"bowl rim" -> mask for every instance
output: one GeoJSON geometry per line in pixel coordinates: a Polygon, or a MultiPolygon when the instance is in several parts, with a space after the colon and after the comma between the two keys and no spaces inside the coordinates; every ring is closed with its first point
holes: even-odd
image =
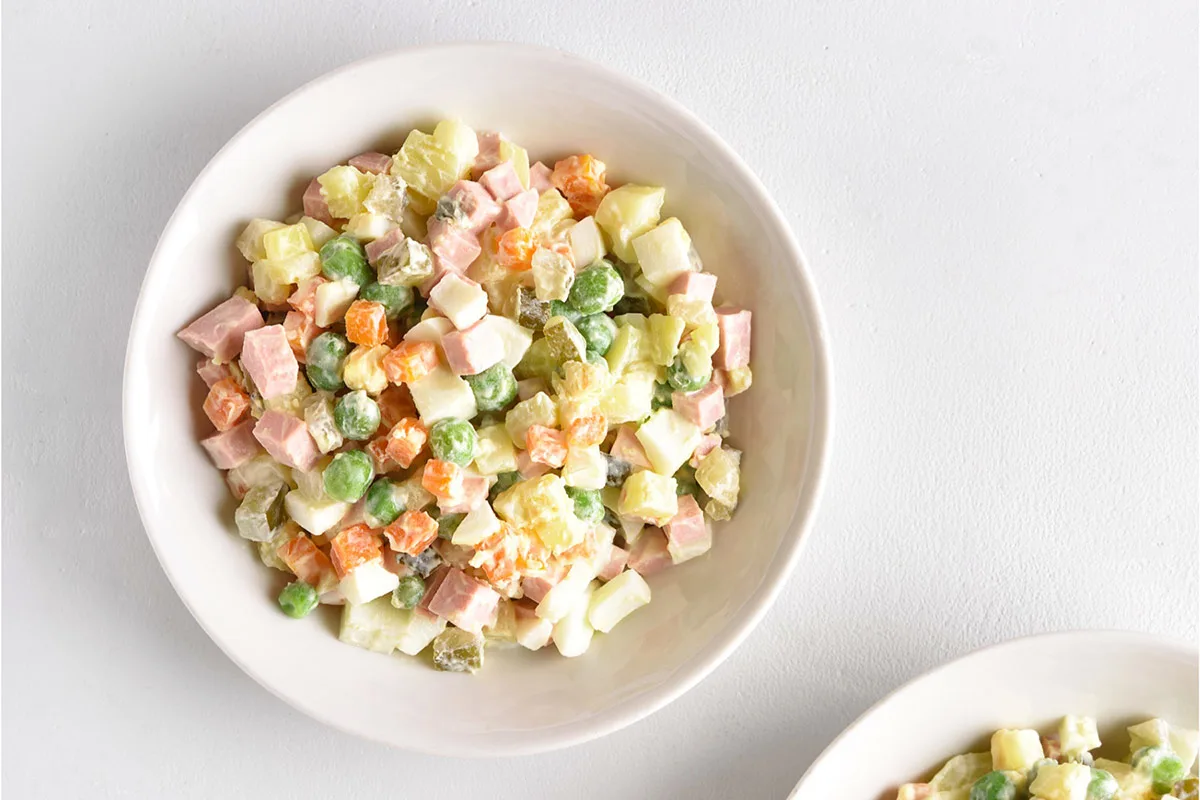
{"type": "Polygon", "coordinates": [[[469,757],[523,756],[567,748],[613,733],[648,717],[686,693],[724,662],[759,624],[786,584],[812,531],[825,486],[833,428],[833,389],[829,338],[825,318],[807,260],[788,221],[763,184],[731,146],[682,104],[635,78],[582,56],[546,46],[496,41],[454,41],[402,47],[380,52],[336,67],[291,90],[247,122],[210,158],[180,198],[159,236],[141,282],[127,340],[122,379],[122,417],[124,453],[134,499],[145,532],[160,565],[180,600],[205,633],[231,661],[271,694],[310,717],[343,732],[411,752],[442,756],[469,757]],[[593,716],[570,724],[530,731],[451,754],[419,743],[401,744],[367,731],[351,728],[329,718],[296,699],[280,692],[235,654],[220,633],[199,616],[182,591],[159,546],[160,534],[151,520],[142,487],[144,466],[137,458],[130,387],[132,353],[145,335],[144,291],[152,275],[161,270],[164,244],[177,228],[181,212],[233,146],[280,106],[324,83],[341,78],[345,74],[393,60],[449,53],[458,50],[531,55],[569,61],[584,73],[657,104],[691,128],[693,133],[726,161],[781,234],[781,243],[788,254],[787,265],[799,282],[812,339],[813,395],[808,465],[811,501],[793,520],[760,583],[747,600],[741,623],[725,627],[702,653],[685,662],[666,680],[593,716]]]}
{"type": "Polygon", "coordinates": [[[889,692],[857,717],[822,750],[805,771],[787,797],[791,800],[800,800],[800,793],[809,777],[827,760],[831,758],[842,742],[882,710],[903,696],[924,686],[939,681],[947,672],[962,668],[965,664],[992,659],[996,653],[1029,646],[1038,642],[1065,643],[1075,641],[1082,643],[1108,642],[1140,649],[1151,649],[1190,658],[1194,661],[1200,660],[1200,651],[1195,644],[1165,635],[1119,629],[1077,629],[1026,635],[983,646],[935,666],[905,682],[889,692]]]}

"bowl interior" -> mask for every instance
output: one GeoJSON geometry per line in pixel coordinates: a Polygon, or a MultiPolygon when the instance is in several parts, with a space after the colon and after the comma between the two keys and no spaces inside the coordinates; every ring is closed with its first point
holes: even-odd
{"type": "Polygon", "coordinates": [[[138,503],[157,552],[176,589],[203,626],[232,658],[268,688],[307,712],[343,729],[411,749],[460,754],[527,752],[566,744],[612,730],[668,702],[712,668],[753,625],[790,569],[815,498],[826,437],[826,378],[818,312],[787,227],[743,165],[691,116],[647,90],[576,58],[533,48],[458,46],[397,53],[347,67],[301,89],[260,116],[217,155],[182,201],[160,242],[142,289],[126,359],[126,450],[138,503]],[[303,187],[312,176],[363,150],[396,151],[409,129],[446,117],[457,117],[478,129],[498,129],[546,163],[573,152],[591,152],[608,164],[610,181],[661,184],[667,188],[667,213],[682,219],[707,267],[720,277],[720,298],[755,311],[754,390],[731,401],[732,443],[744,449],[743,500],[734,520],[719,526],[711,554],[651,579],[654,600],[574,661],[548,653],[490,652],[487,667],[474,677],[441,675],[419,660],[371,654],[336,641],[336,613],[302,622],[286,620],[273,602],[285,576],[264,566],[232,529],[232,503],[221,478],[195,442],[209,428],[199,410],[203,386],[193,373],[197,356],[173,336],[178,329],[229,294],[246,270],[231,242],[249,218],[282,218],[297,211],[303,187]]]}
{"type": "Polygon", "coordinates": [[[820,756],[790,796],[795,800],[814,800],[838,796],[882,800],[892,800],[899,784],[927,779],[951,757],[964,752],[987,752],[992,732],[1002,728],[1033,728],[1050,731],[1065,714],[1096,717],[1104,744],[1098,754],[1120,759],[1128,756],[1127,726],[1159,716],[1175,725],[1194,729],[1198,727],[1198,660],[1196,648],[1144,635],[1114,632],[1078,632],[1030,637],[988,648],[932,671],[897,691],[854,723],[820,756]]]}

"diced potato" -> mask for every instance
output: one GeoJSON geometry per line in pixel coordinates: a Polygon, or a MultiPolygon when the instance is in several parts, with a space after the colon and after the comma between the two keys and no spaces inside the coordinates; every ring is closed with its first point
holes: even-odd
{"type": "Polygon", "coordinates": [[[750,366],[748,365],[743,367],[731,369],[726,371],[726,380],[724,392],[727,397],[735,396],[745,391],[751,387],[753,380],[753,375],[750,366]]]}
{"type": "Polygon", "coordinates": [[[556,375],[552,382],[557,393],[562,397],[599,399],[610,388],[611,384],[607,363],[602,361],[597,363],[578,361],[569,361],[563,365],[563,375],[561,379],[556,375]]]}
{"type": "Polygon", "coordinates": [[[652,300],[659,306],[666,306],[669,298],[668,291],[670,284],[666,284],[658,285],[652,282],[643,274],[638,274],[633,281],[634,285],[646,296],[652,300]]]}
{"type": "Polygon", "coordinates": [[[1040,767],[1036,777],[1031,783],[1029,788],[1034,797],[1040,800],[1086,800],[1088,786],[1091,780],[1091,769],[1080,764],[1066,763],[1064,764],[1048,764],[1040,767]]]}
{"type": "Polygon", "coordinates": [[[539,241],[546,240],[552,237],[555,227],[562,221],[572,219],[573,215],[569,204],[563,196],[555,189],[549,189],[540,195],[536,212],[530,230],[539,241]]]}
{"type": "Polygon", "coordinates": [[[478,413],[475,397],[468,383],[462,378],[456,375],[445,365],[440,364],[424,378],[412,383],[409,387],[415,404],[423,421],[428,424],[450,417],[455,417],[470,420],[478,413]]]}
{"type": "Polygon", "coordinates": [[[546,646],[550,641],[553,630],[553,623],[534,615],[517,617],[516,622],[516,640],[519,645],[530,650],[538,650],[546,646]]]}
{"type": "MultiPolygon", "coordinates": [[[[456,120],[443,120],[436,125],[432,135],[439,146],[457,161],[459,176],[464,175],[472,166],[478,154],[478,138],[475,131],[460,121],[456,120]]],[[[502,157],[504,152],[502,144],[501,151],[502,157]]],[[[528,169],[528,161],[525,168],[528,169]]]]}
{"type": "Polygon", "coordinates": [[[360,287],[352,281],[345,279],[325,282],[318,286],[315,293],[314,306],[314,322],[320,327],[327,328],[344,317],[346,311],[353,302],[358,293],[360,287]]]}
{"type": "Polygon", "coordinates": [[[389,594],[399,585],[399,577],[385,568],[380,557],[359,565],[343,577],[337,587],[349,605],[360,605],[389,594]]]}
{"type": "Polygon", "coordinates": [[[691,333],[690,338],[703,353],[711,358],[716,352],[719,347],[719,329],[715,322],[700,325],[694,328],[691,333]]]}
{"type": "Polygon", "coordinates": [[[650,283],[659,287],[667,286],[679,275],[695,268],[691,259],[691,238],[677,218],[670,218],[649,231],[633,239],[632,244],[643,274],[650,283]]]}
{"type": "Polygon", "coordinates": [[[572,565],[566,576],[548,591],[537,607],[536,616],[554,623],[564,618],[588,592],[590,583],[595,577],[595,573],[590,565],[581,562],[572,565]]]}
{"type": "MultiPolygon", "coordinates": [[[[684,320],[686,326],[690,330],[705,326],[715,326],[717,321],[716,315],[712,305],[709,301],[698,298],[690,298],[683,295],[671,295],[667,297],[666,304],[669,313],[684,320]]],[[[706,344],[710,341],[706,339],[706,344]]],[[[712,348],[714,353],[716,348],[712,348]]]]}
{"type": "Polygon", "coordinates": [[[1130,756],[1145,747],[1160,745],[1169,745],[1170,725],[1164,720],[1156,718],[1127,728],[1130,739],[1130,756]]]}
{"type": "Polygon", "coordinates": [[[588,612],[588,621],[594,629],[607,633],[618,623],[635,610],[649,603],[651,599],[651,590],[647,583],[636,571],[626,570],[593,592],[588,612]]]}
{"type": "Polygon", "coordinates": [[[588,216],[570,226],[567,230],[567,238],[572,251],[575,266],[579,269],[585,268],[595,263],[605,256],[606,252],[603,237],[594,217],[588,216]]]}
{"type": "Polygon", "coordinates": [[[504,424],[497,424],[481,428],[477,432],[478,439],[474,464],[476,469],[483,475],[493,475],[517,470],[516,450],[504,424]]]}
{"type": "Polygon", "coordinates": [[[266,272],[273,284],[290,286],[321,274],[321,264],[318,254],[312,251],[276,259],[269,259],[256,263],[263,265],[262,269],[266,272]]]}
{"type": "Polygon", "coordinates": [[[320,535],[329,530],[341,520],[350,508],[350,504],[326,497],[320,500],[310,498],[297,491],[292,491],[285,497],[285,508],[290,518],[311,534],[320,535]]]}
{"type": "Polygon", "coordinates": [[[618,328],[629,326],[633,327],[645,333],[648,329],[648,319],[645,315],[633,313],[614,316],[613,319],[618,328]]]}
{"type": "Polygon", "coordinates": [[[642,360],[644,332],[633,326],[624,326],[618,328],[612,344],[605,356],[611,374],[615,376],[621,376],[629,366],[642,360]]]}
{"type": "Polygon", "coordinates": [[[291,287],[289,283],[279,281],[274,277],[271,262],[264,260],[254,262],[252,269],[253,286],[254,292],[261,301],[268,304],[279,305],[285,303],[291,292],[291,287]]]}
{"type": "MultiPolygon", "coordinates": [[[[429,613],[414,609],[410,611],[401,610],[408,618],[396,643],[396,649],[407,655],[416,656],[428,647],[438,635],[446,629],[448,623],[445,619],[429,613]]],[[[380,599],[390,603],[390,599],[385,597],[380,599]]]]}
{"type": "Polygon", "coordinates": [[[388,380],[383,365],[383,360],[390,351],[386,345],[367,347],[359,345],[344,360],[343,379],[347,387],[353,390],[362,390],[371,395],[378,395],[388,387],[388,380]]]}
{"type": "Polygon", "coordinates": [[[615,382],[603,399],[600,408],[610,425],[640,421],[651,415],[656,378],[655,372],[648,370],[626,370],[625,374],[615,382]]]}
{"type": "Polygon", "coordinates": [[[349,218],[345,228],[346,233],[363,242],[368,242],[382,237],[398,224],[384,216],[367,212],[356,214],[349,218]]]}
{"type": "Polygon", "coordinates": [[[1003,770],[1026,771],[1036,762],[1045,757],[1038,732],[1030,729],[1016,730],[1001,729],[994,733],[991,740],[991,753],[994,770],[1003,770]]]}
{"type": "Polygon", "coordinates": [[[531,261],[536,299],[545,302],[555,300],[566,301],[570,288],[574,281],[575,271],[572,262],[565,256],[540,246],[534,253],[531,261]]]}
{"type": "Polygon", "coordinates": [[[299,223],[291,225],[275,228],[263,234],[262,243],[266,260],[281,260],[315,252],[314,244],[305,225],[299,223]]]}
{"type": "Polygon", "coordinates": [[[589,527],[575,516],[573,502],[567,493],[561,477],[553,474],[547,474],[531,480],[519,482],[498,496],[493,504],[496,512],[501,518],[519,528],[531,528],[538,536],[544,545],[557,553],[582,541],[589,527]]]}
{"type": "Polygon", "coordinates": [[[318,177],[322,195],[325,199],[332,216],[341,219],[348,219],[363,210],[362,204],[371,188],[370,177],[353,167],[340,165],[332,168],[318,177]]]}
{"type": "Polygon", "coordinates": [[[521,182],[522,186],[526,189],[530,188],[530,163],[527,151],[506,139],[501,139],[499,146],[499,156],[502,161],[508,161],[512,163],[514,170],[521,182]]]}
{"type": "Polygon", "coordinates": [[[392,606],[389,597],[385,596],[361,605],[346,604],[343,609],[339,638],[343,642],[377,652],[389,654],[398,649],[409,655],[418,655],[446,626],[446,621],[424,612],[399,609],[392,606]]]}
{"type": "Polygon", "coordinates": [[[658,525],[664,524],[678,512],[678,501],[676,491],[676,480],[647,470],[634,472],[623,484],[618,513],[623,516],[632,516],[651,521],[658,525]]]}
{"type": "Polygon", "coordinates": [[[456,329],[462,330],[481,320],[488,312],[488,297],[480,286],[453,273],[449,273],[430,291],[430,303],[434,306],[452,322],[456,329]]]}
{"type": "Polygon", "coordinates": [[[1196,761],[1198,750],[1200,750],[1200,731],[1179,728],[1172,726],[1170,729],[1169,740],[1171,748],[1180,759],[1183,764],[1185,772],[1190,773],[1192,768],[1196,761]]]}
{"type": "Polygon", "coordinates": [[[1062,752],[1068,755],[1078,755],[1100,747],[1101,743],[1097,730],[1095,719],[1088,717],[1079,717],[1067,714],[1060,722],[1059,729],[1059,736],[1062,752]]]}
{"type": "Polygon", "coordinates": [[[650,361],[658,366],[668,366],[672,363],[679,348],[679,344],[685,328],[685,321],[680,318],[658,314],[653,314],[648,319],[647,342],[650,361]]]}
{"type": "Polygon", "coordinates": [[[501,524],[489,503],[483,502],[467,513],[452,536],[452,543],[459,546],[474,547],[498,532],[501,524]]]}
{"type": "Polygon", "coordinates": [[[507,317],[495,315],[488,315],[479,323],[488,333],[501,341],[504,351],[504,355],[501,360],[511,368],[515,368],[521,361],[532,344],[533,338],[533,332],[507,317]]]}
{"type": "Polygon", "coordinates": [[[964,787],[968,788],[981,777],[992,770],[992,759],[990,753],[971,753],[952,757],[939,771],[930,782],[930,786],[936,791],[948,791],[964,787]]]}
{"type": "Polygon", "coordinates": [[[371,176],[371,188],[364,201],[364,209],[372,215],[388,219],[394,223],[399,224],[404,220],[404,214],[407,204],[407,186],[401,177],[385,173],[371,176]]]}
{"type": "Polygon", "coordinates": [[[670,408],[661,408],[651,414],[650,418],[640,426],[636,433],[636,437],[643,447],[650,462],[657,473],[667,476],[672,475],[680,469],[690,458],[701,438],[701,432],[699,428],[682,415],[670,408]]]}
{"type": "Polygon", "coordinates": [[[516,404],[506,416],[504,424],[510,439],[516,446],[523,449],[529,427],[535,424],[553,427],[557,424],[558,410],[555,401],[547,394],[540,392],[532,397],[516,404]]]}
{"type": "Polygon", "coordinates": [[[661,209],[665,198],[665,188],[626,184],[609,192],[601,201],[595,214],[596,222],[608,237],[615,255],[624,262],[632,262],[637,259],[631,243],[634,238],[652,229],[659,221],[661,209]]]}
{"type": "Polygon", "coordinates": [[[266,233],[285,227],[284,223],[260,218],[255,218],[250,221],[236,240],[236,247],[246,260],[250,262],[256,262],[268,258],[263,239],[266,233]]]}
{"type": "Polygon", "coordinates": [[[700,459],[696,474],[697,481],[706,494],[715,501],[732,510],[737,504],[740,485],[740,472],[738,459],[727,449],[719,447],[711,451],[700,459]]]}
{"type": "Polygon", "coordinates": [[[561,474],[566,485],[584,489],[602,489],[606,487],[607,471],[607,461],[598,446],[584,448],[575,448],[569,449],[561,474]]]}
{"type": "Polygon", "coordinates": [[[286,394],[264,400],[264,409],[282,411],[297,416],[301,416],[304,402],[312,395],[313,391],[303,372],[301,371],[292,390],[286,394]]]}
{"type": "Polygon", "coordinates": [[[302,216],[299,222],[307,228],[314,249],[319,251],[320,248],[331,239],[336,237],[337,233],[333,228],[321,221],[308,216],[302,216]]]}
{"type": "Polygon", "coordinates": [[[432,214],[436,206],[436,201],[452,187],[470,169],[470,163],[463,160],[462,156],[466,151],[458,151],[454,148],[462,144],[457,133],[444,132],[440,139],[435,135],[413,130],[393,158],[391,173],[403,179],[408,186],[410,207],[422,215],[432,214]]]}
{"type": "Polygon", "coordinates": [[[595,630],[588,620],[588,614],[590,603],[598,584],[593,581],[587,585],[582,596],[577,599],[566,615],[555,623],[552,636],[555,645],[561,656],[570,658],[583,655],[590,646],[595,630]]]}

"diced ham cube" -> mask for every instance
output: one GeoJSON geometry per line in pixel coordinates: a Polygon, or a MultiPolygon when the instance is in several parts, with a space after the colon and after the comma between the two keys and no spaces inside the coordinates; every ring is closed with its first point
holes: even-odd
{"type": "MultiPolygon", "coordinates": [[[[418,413],[407,385],[391,386],[376,398],[381,414],[383,426],[390,430],[396,423],[405,418],[416,417],[418,413]]],[[[385,362],[385,372],[387,367],[385,362]]]]}
{"type": "Polygon", "coordinates": [[[502,360],[505,353],[503,341],[492,333],[488,326],[480,322],[460,331],[453,331],[445,335],[442,340],[442,348],[448,365],[455,375],[474,375],[482,372],[502,360]]]}
{"type": "Polygon", "coordinates": [[[287,313],[284,320],[283,326],[289,345],[298,363],[306,363],[306,350],[316,336],[324,330],[316,325],[312,318],[294,309],[287,313]]]}
{"type": "Polygon", "coordinates": [[[530,167],[530,187],[540,195],[554,187],[551,181],[552,169],[539,160],[530,167]]]}
{"type": "Polygon", "coordinates": [[[702,388],[694,392],[687,393],[675,391],[672,396],[673,409],[704,431],[713,427],[725,414],[724,394],[721,387],[711,381],[702,388]]]}
{"type": "Polygon", "coordinates": [[[471,171],[475,175],[480,175],[496,166],[501,161],[500,154],[501,135],[497,132],[485,131],[477,132],[478,152],[471,171]]]}
{"type": "Polygon", "coordinates": [[[464,476],[460,492],[448,498],[437,498],[437,504],[441,514],[468,513],[486,500],[490,487],[490,482],[487,478],[480,476],[464,476]]]}
{"type": "Polygon", "coordinates": [[[303,207],[305,215],[318,220],[330,226],[334,226],[334,219],[331,213],[327,202],[321,190],[321,186],[317,178],[313,178],[303,194],[303,207]]]}
{"type": "Polygon", "coordinates": [[[253,433],[255,425],[253,421],[249,420],[227,431],[219,433],[201,440],[201,444],[217,467],[221,469],[232,469],[243,464],[259,452],[260,446],[253,433]]]}
{"type": "Polygon", "coordinates": [[[693,453],[688,463],[694,468],[698,468],[700,459],[707,454],[721,445],[722,441],[721,437],[715,433],[710,433],[702,436],[693,453]]]}
{"type": "Polygon", "coordinates": [[[348,165],[357,169],[361,172],[375,174],[385,173],[389,171],[392,160],[391,156],[375,152],[367,152],[349,159],[348,165]]]}
{"type": "Polygon", "coordinates": [[[551,470],[549,466],[540,462],[534,461],[527,450],[521,449],[517,451],[516,458],[518,471],[523,479],[528,480],[538,477],[545,474],[551,470]]]}
{"type": "Polygon", "coordinates": [[[295,310],[311,318],[315,317],[315,309],[317,289],[323,284],[329,282],[323,276],[315,276],[298,283],[296,290],[288,297],[288,304],[295,310]]]}
{"type": "Polygon", "coordinates": [[[658,573],[669,567],[673,564],[668,548],[667,538],[661,530],[654,528],[645,529],[631,547],[628,560],[628,566],[645,577],[658,573]]]}
{"type": "Polygon", "coordinates": [[[274,410],[268,410],[254,426],[253,435],[276,461],[287,466],[304,471],[310,471],[320,457],[320,452],[303,421],[292,415],[274,410]]]}
{"type": "Polygon", "coordinates": [[[443,564],[436,567],[426,580],[426,591],[417,607],[428,612],[430,603],[448,574],[451,568],[443,564]]]}
{"type": "Polygon", "coordinates": [[[522,587],[525,597],[537,603],[541,602],[548,591],[565,577],[567,569],[565,564],[556,561],[549,565],[544,574],[526,576],[522,581],[522,587]]]}
{"type": "Polygon", "coordinates": [[[479,183],[498,201],[505,201],[525,190],[511,162],[505,160],[484,173],[479,179],[479,183]]]}
{"type": "Polygon", "coordinates": [[[684,295],[691,299],[696,299],[711,303],[717,283],[717,277],[710,273],[688,271],[679,275],[670,285],[668,289],[668,295],[684,295]]]}
{"type": "Polygon", "coordinates": [[[751,336],[751,311],[733,308],[716,308],[720,344],[713,360],[714,367],[726,370],[747,366],[750,360],[751,336]]]}
{"type": "Polygon", "coordinates": [[[620,427],[610,450],[610,456],[625,461],[637,467],[651,469],[651,465],[641,443],[636,436],[636,427],[630,424],[625,424],[620,427]]]}
{"type": "Polygon", "coordinates": [[[462,274],[481,253],[481,248],[477,237],[469,231],[450,225],[438,225],[436,234],[431,232],[430,237],[430,247],[435,257],[437,267],[443,272],[454,272],[462,274]]]}
{"type": "Polygon", "coordinates": [[[611,549],[611,555],[607,562],[599,572],[598,576],[602,581],[609,581],[616,577],[623,571],[627,563],[629,556],[629,551],[614,545],[611,549]]]}
{"type": "Polygon", "coordinates": [[[197,365],[197,372],[207,386],[211,388],[214,384],[223,379],[232,376],[228,366],[224,364],[218,364],[209,359],[203,359],[197,365]]]}
{"type": "Polygon", "coordinates": [[[257,306],[242,296],[234,295],[220,304],[179,332],[178,337],[187,344],[207,356],[221,362],[232,361],[242,350],[245,333],[264,327],[264,320],[257,306]]]}
{"type": "Polygon", "coordinates": [[[373,266],[377,266],[381,257],[393,248],[403,243],[406,238],[400,228],[393,228],[383,235],[366,244],[364,248],[369,262],[373,266]]]}
{"type": "Polygon", "coordinates": [[[521,192],[505,201],[503,211],[497,221],[497,226],[502,232],[517,227],[526,228],[530,227],[536,214],[539,196],[537,190],[530,189],[521,192]]]}
{"type": "Polygon", "coordinates": [[[445,618],[458,627],[473,633],[479,633],[494,617],[500,596],[494,590],[456,568],[452,568],[445,575],[429,603],[428,610],[432,613],[445,618]]]}
{"type": "MultiPolygon", "coordinates": [[[[461,227],[473,234],[478,235],[496,220],[502,212],[502,208],[482,184],[472,181],[460,180],[446,194],[457,203],[464,217],[461,227]]],[[[430,240],[434,238],[440,224],[446,221],[435,219],[430,220],[429,231],[430,240]]]]}
{"type": "Polygon", "coordinates": [[[295,389],[299,372],[298,363],[288,339],[285,329],[282,325],[273,325],[246,332],[241,362],[263,399],[271,399],[287,394],[295,389]]]}
{"type": "Polygon", "coordinates": [[[668,551],[673,563],[678,564],[700,555],[711,549],[712,541],[711,530],[706,523],[703,512],[692,495],[686,494],[678,497],[678,512],[666,525],[666,529],[668,551]]]}

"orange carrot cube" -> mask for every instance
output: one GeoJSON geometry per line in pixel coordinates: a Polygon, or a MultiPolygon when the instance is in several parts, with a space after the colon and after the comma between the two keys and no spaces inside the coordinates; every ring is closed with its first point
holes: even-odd
{"type": "Polygon", "coordinates": [[[380,410],[383,425],[389,429],[402,419],[406,417],[417,417],[417,411],[410,392],[407,386],[402,384],[397,386],[390,386],[376,398],[380,410]]]}
{"type": "Polygon", "coordinates": [[[431,459],[426,462],[422,476],[422,487],[441,500],[448,501],[461,494],[463,489],[464,472],[456,463],[435,459],[431,459]]]}
{"type": "Polygon", "coordinates": [[[387,457],[403,468],[408,468],[424,448],[427,440],[427,433],[423,424],[417,418],[404,418],[392,426],[386,438],[386,449],[387,457]]]}
{"type": "Polygon", "coordinates": [[[277,549],[277,555],[299,579],[311,585],[320,593],[332,590],[337,585],[337,574],[328,556],[318,548],[308,536],[301,536],[290,540],[277,549]]]}
{"type": "Polygon", "coordinates": [[[567,453],[567,439],[565,434],[561,431],[538,424],[529,426],[526,436],[526,449],[531,461],[547,465],[553,468],[563,467],[567,453]]]}
{"type": "Polygon", "coordinates": [[[426,341],[404,341],[385,356],[382,363],[388,380],[395,384],[412,383],[426,376],[437,367],[439,359],[436,344],[426,341]]]}
{"type": "Polygon", "coordinates": [[[398,468],[399,464],[388,455],[388,448],[389,440],[387,436],[381,436],[368,443],[364,449],[368,452],[372,459],[377,475],[385,474],[398,468]]]}
{"type": "Polygon", "coordinates": [[[249,397],[232,378],[225,378],[213,384],[203,404],[203,409],[218,431],[224,432],[230,430],[246,415],[250,407],[249,397]]]}
{"type": "Polygon", "coordinates": [[[364,524],[358,524],[341,530],[332,540],[330,546],[332,563],[339,577],[343,577],[348,573],[362,564],[382,556],[382,543],[378,534],[364,524]]]}
{"type": "Polygon", "coordinates": [[[601,200],[610,189],[604,181],[606,165],[587,153],[568,157],[556,163],[550,181],[564,195],[576,216],[585,216],[594,214],[601,200]]]}
{"type": "Polygon", "coordinates": [[[436,540],[438,535],[438,524],[430,515],[423,511],[407,511],[385,528],[383,534],[393,551],[417,557],[436,540]]]}
{"type": "Polygon", "coordinates": [[[607,434],[607,422],[605,417],[599,413],[586,416],[579,417],[572,421],[568,427],[566,435],[568,446],[572,448],[583,448],[602,444],[607,434]]]}
{"type": "Polygon", "coordinates": [[[355,300],[347,310],[345,316],[346,336],[352,343],[369,347],[373,347],[385,342],[388,337],[388,329],[384,306],[378,302],[363,300],[355,300]]]}
{"type": "Polygon", "coordinates": [[[496,262],[512,271],[523,271],[531,268],[531,261],[537,246],[532,233],[528,228],[511,228],[501,235],[496,241],[497,250],[496,255],[496,262]]]}

